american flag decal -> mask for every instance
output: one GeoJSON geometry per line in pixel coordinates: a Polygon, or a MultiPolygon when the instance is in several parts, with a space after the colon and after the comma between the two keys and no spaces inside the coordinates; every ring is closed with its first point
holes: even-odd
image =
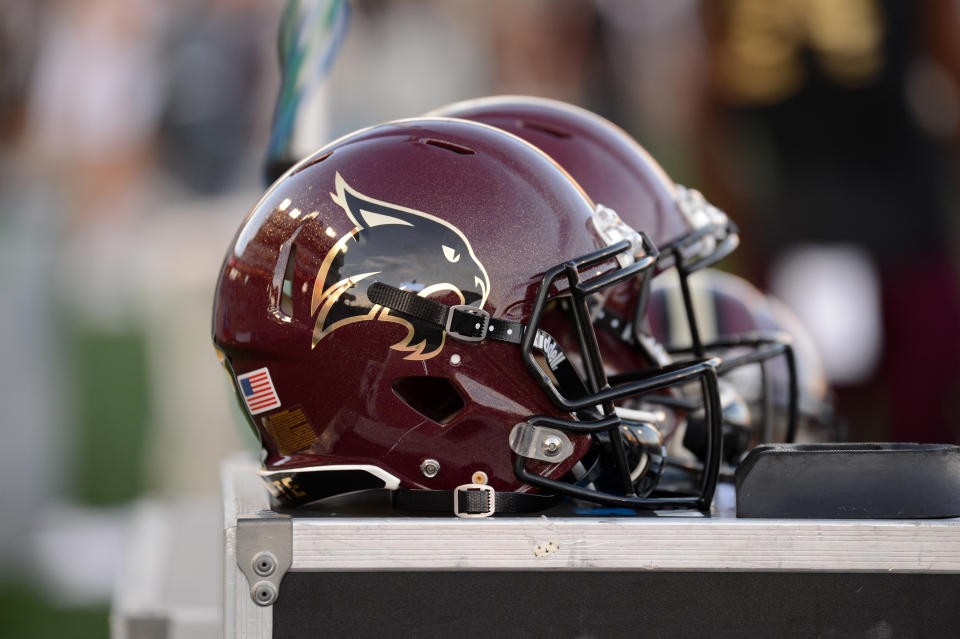
{"type": "Polygon", "coordinates": [[[254,415],[280,407],[281,404],[271,379],[268,369],[264,367],[238,376],[237,380],[248,409],[254,415]]]}

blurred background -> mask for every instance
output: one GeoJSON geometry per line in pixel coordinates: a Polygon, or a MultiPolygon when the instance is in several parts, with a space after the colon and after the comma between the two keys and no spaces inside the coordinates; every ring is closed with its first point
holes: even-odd
{"type": "MultiPolygon", "coordinates": [[[[594,110],[632,132],[677,181],[700,189],[741,226],[742,246],[723,266],[777,295],[806,323],[818,347],[850,440],[956,442],[960,439],[960,331],[958,146],[960,121],[960,2],[876,0],[672,0],[301,0],[295,10],[316,14],[312,33],[328,58],[300,93],[312,116],[298,125],[298,154],[359,127],[418,114],[456,100],[499,92],[557,97],[594,110]]],[[[3,0],[0,27],[0,328],[0,435],[0,636],[106,636],[108,603],[137,499],[216,495],[218,460],[254,445],[209,340],[212,293],[223,254],[241,220],[263,190],[264,163],[281,80],[276,44],[283,6],[278,0],[3,0]]]]}

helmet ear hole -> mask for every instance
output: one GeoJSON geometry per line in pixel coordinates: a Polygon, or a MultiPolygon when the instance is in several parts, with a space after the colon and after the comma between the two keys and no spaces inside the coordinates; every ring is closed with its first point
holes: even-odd
{"type": "Polygon", "coordinates": [[[447,378],[421,376],[400,378],[393,382],[392,387],[395,394],[409,406],[419,413],[432,420],[441,424],[449,423],[465,406],[465,402],[453,384],[447,378]]]}

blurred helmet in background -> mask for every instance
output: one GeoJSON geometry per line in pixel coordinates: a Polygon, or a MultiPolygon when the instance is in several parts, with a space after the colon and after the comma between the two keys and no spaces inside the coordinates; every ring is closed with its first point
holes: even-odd
{"type": "MultiPolygon", "coordinates": [[[[705,342],[712,345],[710,352],[723,357],[725,364],[749,353],[751,347],[738,344],[742,339],[751,337],[776,339],[790,344],[795,364],[797,409],[799,413],[796,440],[801,442],[839,441],[842,437],[833,409],[832,393],[827,383],[821,359],[815,343],[801,322],[788,307],[772,296],[765,295],[742,277],[714,269],[706,269],[690,278],[691,297],[705,342]]],[[[788,413],[791,409],[791,376],[787,357],[777,357],[731,368],[721,379],[731,382],[748,404],[754,429],[750,445],[787,440],[788,413]]],[[[666,345],[689,343],[683,300],[676,284],[667,278],[658,278],[653,282],[647,314],[652,334],[666,345]]]]}

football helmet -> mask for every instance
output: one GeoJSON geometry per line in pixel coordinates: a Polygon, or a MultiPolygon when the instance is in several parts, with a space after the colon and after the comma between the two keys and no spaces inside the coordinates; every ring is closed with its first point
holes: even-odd
{"type": "Polygon", "coordinates": [[[517,137],[483,124],[444,118],[401,120],[358,131],[331,143],[288,170],[249,212],[225,257],[214,300],[213,339],[262,448],[262,475],[279,501],[296,504],[368,488],[390,488],[399,507],[476,516],[541,508],[546,495],[567,495],[613,506],[709,508],[719,470],[720,410],[715,358],[693,361],[609,384],[590,315],[591,299],[652,272],[658,251],[650,240],[592,202],[574,181],[541,151],[517,137]],[[690,383],[699,386],[712,437],[700,483],[687,495],[652,495],[652,486],[636,487],[651,468],[641,449],[648,444],[645,424],[618,417],[613,402],[690,383]],[[548,313],[578,353],[574,364],[540,323],[548,313]],[[591,470],[600,467],[619,479],[610,491],[591,483],[591,470]]]}
{"type": "MultiPolygon", "coordinates": [[[[533,143],[569,172],[599,206],[612,208],[627,225],[646,231],[660,250],[656,273],[673,273],[681,296],[690,346],[670,354],[647,328],[646,315],[649,278],[635,280],[606,292],[601,306],[592,309],[595,322],[603,328],[599,343],[613,380],[621,381],[650,366],[672,365],[678,355],[704,357],[712,345],[704,344],[691,299],[689,275],[722,260],[740,244],[737,228],[722,211],[709,204],[698,191],[675,184],[653,158],[632,137],[611,122],[587,110],[555,100],[522,96],[494,96],[460,102],[435,110],[430,114],[468,119],[498,127],[533,143]]],[[[750,428],[749,416],[735,388],[726,385],[724,445],[728,461],[734,462],[742,452],[750,428]]],[[[659,397],[659,401],[683,410],[688,419],[674,421],[686,428],[684,438],[700,459],[704,459],[707,423],[695,405],[682,397],[659,397]]],[[[792,360],[789,343],[755,336],[740,336],[740,344],[751,347],[751,351],[721,365],[727,369],[782,355],[792,360]]],[[[672,437],[678,429],[667,423],[663,427],[667,437],[672,437]]],[[[795,427],[788,428],[791,437],[795,427]]]]}
{"type": "MultiPolygon", "coordinates": [[[[789,410],[798,410],[796,439],[801,442],[838,441],[843,437],[833,407],[833,399],[816,345],[800,320],[779,300],[763,293],[742,277],[714,269],[705,269],[690,279],[690,290],[704,340],[712,345],[711,352],[720,356],[726,364],[750,350],[740,343],[747,336],[790,343],[795,360],[796,374],[791,377],[786,358],[758,361],[755,366],[735,366],[721,378],[731,381],[748,404],[754,429],[748,446],[791,439],[791,434],[786,431],[789,410]],[[791,406],[791,399],[797,402],[796,408],[791,406]]],[[[647,314],[651,333],[665,345],[689,343],[682,298],[678,288],[664,276],[653,280],[647,314]]]]}

